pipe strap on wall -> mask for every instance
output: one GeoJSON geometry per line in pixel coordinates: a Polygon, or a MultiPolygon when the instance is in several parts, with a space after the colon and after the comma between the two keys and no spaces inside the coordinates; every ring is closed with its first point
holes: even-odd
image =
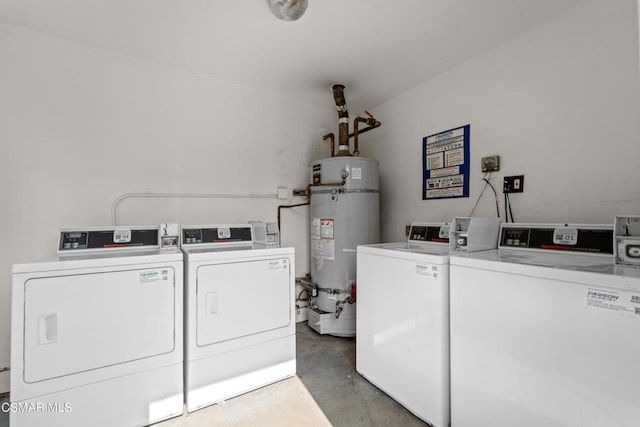
{"type": "Polygon", "coordinates": [[[214,193],[127,193],[120,196],[113,202],[111,214],[112,225],[117,225],[117,207],[123,200],[133,198],[215,198],[238,199],[278,199],[278,194],[236,194],[214,193]]]}

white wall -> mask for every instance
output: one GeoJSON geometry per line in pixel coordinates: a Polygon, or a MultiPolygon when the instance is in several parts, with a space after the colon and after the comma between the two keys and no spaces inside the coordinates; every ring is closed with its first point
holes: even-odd
{"type": "MultiPolygon", "coordinates": [[[[243,193],[275,193],[278,185],[291,189],[308,185],[308,162],[328,155],[328,145],[319,137],[337,123],[334,110],[306,105],[173,69],[95,49],[6,25],[0,25],[0,159],[2,244],[0,248],[0,368],[9,365],[11,264],[55,255],[57,231],[62,226],[109,225],[112,201],[125,192],[243,193]]],[[[119,224],[139,224],[172,221],[184,223],[242,222],[254,219],[275,220],[277,203],[287,204],[287,200],[151,200],[129,199],[119,204],[119,224]]],[[[308,210],[304,207],[283,212],[282,243],[296,246],[296,271],[300,274],[308,273],[308,210]]],[[[8,389],[3,380],[0,377],[0,392],[8,389]]],[[[291,202],[301,202],[305,199],[295,198],[291,202]]]]}
{"type": "MultiPolygon", "coordinates": [[[[54,255],[57,229],[63,226],[109,224],[112,201],[126,192],[273,193],[277,186],[306,187],[309,161],[326,156],[328,149],[318,136],[335,128],[335,111],[297,103],[221,82],[0,24],[0,195],[3,204],[0,213],[4,241],[0,248],[0,367],[9,365],[10,264],[54,255]]],[[[362,155],[378,159],[381,167],[382,237],[386,241],[403,239],[404,225],[413,220],[441,221],[469,213],[482,186],[479,157],[500,154],[503,168],[491,181],[500,188],[502,175],[525,174],[525,193],[511,197],[517,221],[609,222],[615,213],[640,213],[639,68],[636,0],[590,1],[372,110],[384,126],[362,137],[362,155]],[[421,201],[422,136],[471,123],[471,195],[468,199],[421,201]]],[[[119,206],[120,223],[135,224],[166,221],[191,222],[232,222],[260,218],[275,220],[277,201],[201,200],[127,200],[119,206]]],[[[283,242],[296,245],[298,273],[308,271],[307,210],[284,211],[283,242]]],[[[475,214],[493,215],[492,193],[487,192],[475,214]]]]}
{"type": "MultiPolygon", "coordinates": [[[[381,178],[381,209],[382,237],[385,241],[404,239],[404,225],[416,220],[441,221],[469,214],[482,188],[480,158],[489,155],[501,155],[502,170],[494,174],[491,181],[497,189],[502,213],[502,176],[525,174],[524,193],[511,195],[515,221],[611,223],[615,214],[628,213],[640,214],[640,110],[638,72],[638,17],[636,0],[588,1],[502,45],[472,59],[374,109],[372,113],[383,122],[383,127],[371,134],[361,148],[364,156],[379,159],[381,178]],[[466,124],[471,124],[471,185],[470,198],[422,201],[422,137],[466,124]]],[[[494,194],[488,189],[474,215],[495,215],[494,194]]]]}

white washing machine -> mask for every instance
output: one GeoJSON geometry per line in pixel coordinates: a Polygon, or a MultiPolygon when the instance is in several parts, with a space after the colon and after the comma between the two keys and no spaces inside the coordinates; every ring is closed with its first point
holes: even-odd
{"type": "Polygon", "coordinates": [[[11,391],[10,421],[12,426],[136,426],[145,425],[183,414],[183,256],[177,245],[177,238],[162,237],[158,226],[147,227],[83,228],[61,230],[57,258],[47,261],[14,265],[12,286],[11,391]],[[172,242],[171,248],[161,248],[161,241],[172,242]]]}
{"type": "Polygon", "coordinates": [[[640,269],[613,265],[613,226],[534,224],[502,224],[499,250],[450,257],[451,372],[452,424],[458,427],[485,425],[497,426],[628,427],[640,425],[640,282],[640,269]]]}
{"type": "Polygon", "coordinates": [[[499,226],[499,218],[455,218],[451,226],[443,224],[415,223],[411,225],[408,242],[357,246],[358,306],[356,328],[356,370],[364,377],[423,420],[436,427],[448,427],[450,418],[449,403],[449,229],[455,230],[458,237],[465,230],[462,249],[456,241],[457,249],[466,250],[468,246],[478,250],[495,248],[499,226]]]}
{"type": "Polygon", "coordinates": [[[188,412],[222,401],[294,375],[296,370],[295,325],[295,270],[294,249],[253,243],[252,226],[248,224],[234,225],[181,226],[182,248],[185,254],[186,314],[185,345],[185,398],[188,412]]]}

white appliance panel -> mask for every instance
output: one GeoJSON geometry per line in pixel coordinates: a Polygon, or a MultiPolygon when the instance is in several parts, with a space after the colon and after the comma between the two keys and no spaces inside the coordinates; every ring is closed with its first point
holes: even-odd
{"type": "Polygon", "coordinates": [[[23,407],[41,408],[41,410],[23,411],[11,413],[10,423],[12,427],[88,427],[143,426],[176,416],[183,415],[182,364],[174,363],[168,365],[138,372],[134,375],[125,375],[112,378],[106,381],[88,383],[78,387],[62,390],[58,392],[19,401],[23,407]]]}
{"type": "Polygon", "coordinates": [[[187,412],[191,412],[292,376],[296,372],[295,328],[295,258],[293,249],[261,245],[194,245],[184,248],[186,281],[185,400],[187,412]]]}
{"type": "Polygon", "coordinates": [[[285,327],[291,323],[290,264],[287,258],[273,258],[248,261],[202,265],[197,268],[197,346],[205,346],[285,327]]]}
{"type": "Polygon", "coordinates": [[[35,278],[26,281],[24,289],[24,378],[26,382],[31,383],[171,352],[175,346],[174,303],[174,268],[162,267],[88,274],[35,278]]]}
{"type": "MultiPolygon", "coordinates": [[[[604,291],[623,296],[634,291],[613,286],[607,275],[591,274],[593,284],[516,274],[520,267],[530,273],[531,266],[515,266],[513,273],[461,266],[451,264],[451,357],[452,425],[460,427],[481,425],[535,427],[543,425],[592,427],[611,426],[629,427],[637,426],[640,419],[640,370],[637,365],[640,358],[640,315],[606,306],[595,307],[588,304],[588,290],[604,291]]],[[[506,270],[508,266],[502,262],[501,269],[506,270]]],[[[539,271],[551,269],[540,267],[539,271]]]]}
{"type": "Polygon", "coordinates": [[[357,263],[358,269],[358,312],[356,350],[356,368],[359,373],[422,419],[436,426],[447,426],[449,418],[448,335],[448,248],[444,248],[446,256],[423,255],[416,260],[398,257],[399,253],[383,248],[369,247],[359,247],[357,263]]]}
{"type": "Polygon", "coordinates": [[[181,414],[183,410],[183,254],[176,250],[115,250],[114,251],[62,257],[38,262],[14,265],[12,282],[11,389],[12,402],[19,405],[33,404],[45,410],[31,412],[10,412],[11,426],[51,425],[74,426],[146,425],[181,414]]]}

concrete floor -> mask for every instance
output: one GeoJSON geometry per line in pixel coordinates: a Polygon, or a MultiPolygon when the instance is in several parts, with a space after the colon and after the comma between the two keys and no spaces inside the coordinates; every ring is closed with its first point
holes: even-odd
{"type": "MultiPolygon", "coordinates": [[[[427,425],[355,372],[355,338],[341,338],[318,334],[304,323],[297,323],[297,376],[229,400],[222,404],[213,405],[190,414],[155,424],[156,427],[245,426],[275,427],[300,426],[320,427],[327,426],[369,427],[400,426],[406,427],[427,425]]],[[[8,425],[8,414],[0,412],[0,427],[8,425]]]]}
{"type": "Polygon", "coordinates": [[[304,323],[297,323],[297,368],[298,376],[333,426],[370,426],[374,427],[381,426],[428,426],[426,424],[357,373],[355,369],[355,338],[342,338],[318,334],[304,323]]]}
{"type": "Polygon", "coordinates": [[[155,427],[246,426],[274,427],[303,425],[313,427],[332,426],[339,427],[428,426],[358,374],[355,370],[355,338],[342,338],[318,334],[304,323],[297,323],[297,376],[229,400],[222,404],[214,405],[155,425],[155,427]]]}

